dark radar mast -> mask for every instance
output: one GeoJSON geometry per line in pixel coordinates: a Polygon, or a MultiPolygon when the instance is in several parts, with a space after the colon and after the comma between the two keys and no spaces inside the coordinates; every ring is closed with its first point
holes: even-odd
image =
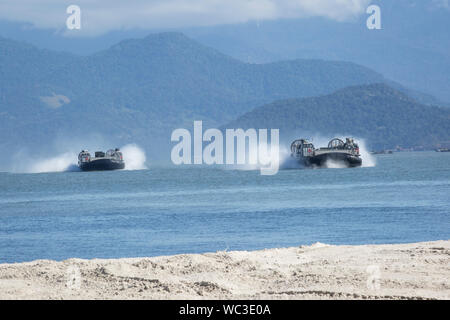
{"type": "Polygon", "coordinates": [[[330,140],[327,147],[316,149],[313,144],[305,139],[298,139],[291,143],[291,156],[297,159],[302,164],[306,166],[316,166],[320,167],[325,166],[327,161],[333,161],[341,163],[349,167],[354,167],[361,166],[362,162],[360,155],[358,144],[351,138],[346,138],[345,142],[338,138],[330,140]]]}

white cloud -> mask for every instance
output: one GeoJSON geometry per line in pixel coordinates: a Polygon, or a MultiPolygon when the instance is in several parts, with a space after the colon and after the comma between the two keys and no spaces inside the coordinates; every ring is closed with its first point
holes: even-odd
{"type": "Polygon", "coordinates": [[[435,7],[440,8],[450,9],[450,5],[449,3],[450,1],[448,0],[433,0],[433,5],[434,3],[435,7]]]}
{"type": "Polygon", "coordinates": [[[50,28],[60,30],[64,30],[67,17],[66,8],[73,3],[81,8],[81,27],[80,34],[95,35],[113,30],[135,28],[152,29],[159,28],[171,28],[241,23],[253,20],[271,20],[283,18],[294,18],[310,16],[320,16],[339,21],[345,21],[364,13],[371,0],[127,0],[110,0],[106,1],[94,0],[1,0],[0,5],[0,19],[27,22],[38,28],[50,28]]]}

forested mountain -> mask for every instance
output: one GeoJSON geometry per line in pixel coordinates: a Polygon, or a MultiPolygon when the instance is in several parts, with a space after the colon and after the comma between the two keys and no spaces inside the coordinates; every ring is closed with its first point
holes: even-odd
{"type": "Polygon", "coordinates": [[[170,144],[170,131],[181,126],[192,126],[192,120],[203,120],[206,125],[219,126],[260,105],[280,99],[314,96],[328,93],[347,86],[385,81],[383,76],[369,69],[352,63],[320,60],[297,60],[260,64],[244,63],[198,43],[179,33],[161,33],[138,39],[125,40],[108,49],[89,56],[78,56],[38,49],[30,45],[0,38],[0,146],[9,149],[26,147],[41,150],[57,138],[77,137],[81,140],[90,135],[95,134],[104,136],[115,145],[132,142],[139,143],[149,150],[170,144]]]}
{"type": "Polygon", "coordinates": [[[369,85],[357,86],[345,88],[331,94],[309,98],[281,100],[256,108],[227,124],[225,128],[279,128],[281,136],[285,143],[289,143],[293,138],[329,137],[347,135],[364,139],[369,146],[376,149],[402,147],[415,147],[422,146],[427,148],[450,145],[450,110],[446,108],[427,106],[418,103],[404,94],[384,84],[373,84],[369,85]]]}

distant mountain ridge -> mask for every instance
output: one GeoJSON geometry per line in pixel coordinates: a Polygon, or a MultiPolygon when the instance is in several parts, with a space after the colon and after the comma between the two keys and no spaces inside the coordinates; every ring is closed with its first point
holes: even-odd
{"type": "Polygon", "coordinates": [[[311,98],[281,100],[256,108],[224,126],[228,128],[278,128],[284,143],[288,143],[293,139],[302,137],[307,138],[316,136],[327,137],[333,137],[337,135],[349,135],[364,139],[369,146],[376,149],[393,148],[397,146],[406,147],[418,147],[431,148],[442,145],[450,146],[450,109],[423,105],[402,93],[384,84],[380,83],[367,85],[348,87],[326,95],[311,98]]]}
{"type": "Polygon", "coordinates": [[[303,58],[315,58],[350,61],[365,66],[382,73],[385,77],[400,83],[409,88],[432,95],[448,106],[450,102],[450,39],[449,35],[450,25],[450,8],[447,0],[378,0],[370,2],[379,6],[381,10],[381,30],[369,30],[366,26],[366,19],[370,16],[365,14],[354,20],[342,22],[318,17],[251,22],[243,24],[227,25],[205,28],[192,28],[185,31],[187,35],[203,43],[244,61],[263,63],[284,59],[303,58]]]}
{"type": "Polygon", "coordinates": [[[255,107],[278,99],[313,96],[329,93],[350,85],[367,84],[386,81],[383,76],[367,68],[348,62],[313,60],[298,60],[261,64],[248,64],[227,56],[213,49],[204,46],[179,33],[151,34],[143,39],[124,40],[108,49],[86,57],[38,49],[30,45],[0,38],[0,138],[0,148],[14,148],[21,145],[40,150],[57,137],[78,137],[82,139],[90,134],[104,135],[116,145],[132,142],[139,143],[150,150],[169,146],[170,131],[181,126],[191,126],[193,120],[203,120],[206,125],[217,126],[231,120],[255,107]]]}
{"type": "MultiPolygon", "coordinates": [[[[176,29],[194,39],[221,52],[245,62],[262,63],[300,58],[348,61],[371,68],[408,88],[429,94],[438,99],[434,104],[450,104],[450,39],[448,32],[450,28],[450,8],[447,0],[379,0],[370,2],[381,7],[382,30],[367,30],[366,21],[369,15],[364,12],[358,17],[345,21],[338,21],[321,17],[305,17],[298,19],[255,20],[238,24],[176,29]]],[[[109,47],[123,39],[145,37],[151,30],[122,28],[97,37],[67,37],[64,32],[57,32],[51,29],[30,28],[28,23],[0,20],[0,36],[28,41],[41,48],[66,51],[88,55],[109,47]]],[[[153,28],[152,32],[160,32],[165,30],[153,28]]]]}

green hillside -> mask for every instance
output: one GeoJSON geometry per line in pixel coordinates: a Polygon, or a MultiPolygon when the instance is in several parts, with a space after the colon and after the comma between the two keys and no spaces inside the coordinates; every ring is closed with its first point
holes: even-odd
{"type": "MultiPolygon", "coordinates": [[[[242,62],[196,42],[180,33],[151,34],[147,38],[122,41],[108,49],[89,56],[77,56],[70,54],[39,49],[30,45],[0,38],[0,149],[12,152],[25,148],[32,151],[52,150],[54,141],[89,141],[91,136],[98,136],[114,146],[133,142],[142,145],[148,152],[149,158],[169,159],[170,134],[173,129],[181,127],[191,128],[194,120],[203,120],[205,126],[219,126],[232,120],[258,106],[282,99],[308,97],[327,94],[349,86],[388,82],[383,76],[367,68],[348,62],[313,60],[296,60],[262,64],[251,64],[242,62]]],[[[339,111],[339,104],[333,108],[339,111]]],[[[332,115],[322,114],[328,118],[332,115]]]]}
{"type": "Polygon", "coordinates": [[[248,64],[229,57],[196,42],[179,33],[163,33],[151,35],[143,39],[134,39],[123,41],[104,51],[85,57],[39,49],[30,45],[0,38],[0,147],[7,148],[24,147],[43,148],[57,137],[84,137],[92,133],[106,136],[115,144],[134,142],[142,144],[149,149],[168,143],[171,130],[181,126],[191,126],[193,120],[203,120],[206,124],[217,126],[227,122],[259,105],[279,99],[325,94],[346,86],[384,81],[380,74],[352,63],[315,60],[296,60],[265,64],[248,64]]]}
{"type": "Polygon", "coordinates": [[[404,94],[384,84],[370,84],[372,85],[355,86],[342,89],[334,93],[317,97],[298,99],[281,100],[256,108],[227,124],[225,128],[279,128],[283,139],[287,142],[291,139],[302,136],[307,138],[316,136],[327,137],[332,137],[336,135],[348,135],[365,139],[371,148],[411,147],[423,146],[429,148],[437,146],[450,144],[450,110],[446,108],[427,106],[418,103],[404,94]]]}

